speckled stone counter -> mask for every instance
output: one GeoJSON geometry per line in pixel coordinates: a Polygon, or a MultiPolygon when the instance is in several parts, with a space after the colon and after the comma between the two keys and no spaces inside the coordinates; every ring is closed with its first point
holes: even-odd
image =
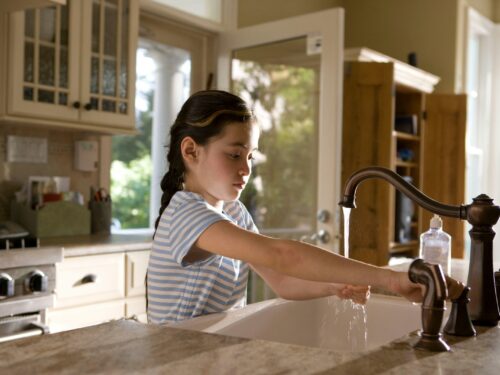
{"type": "Polygon", "coordinates": [[[256,340],[251,340],[137,323],[132,321],[116,321],[93,327],[0,344],[0,373],[5,374],[111,374],[121,373],[132,374],[324,374],[488,374],[498,374],[500,367],[500,328],[479,328],[477,338],[447,338],[453,352],[437,353],[413,350],[412,345],[417,339],[415,333],[381,348],[361,353],[340,353],[327,350],[256,340]]]}
{"type": "Polygon", "coordinates": [[[86,235],[45,238],[40,240],[41,247],[63,247],[64,257],[69,257],[91,255],[121,252],[147,250],[151,249],[152,235],[125,234],[97,235],[86,235]]]}

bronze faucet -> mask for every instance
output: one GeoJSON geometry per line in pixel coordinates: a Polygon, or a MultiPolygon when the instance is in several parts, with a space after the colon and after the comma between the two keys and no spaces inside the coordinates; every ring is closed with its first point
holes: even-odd
{"type": "Polygon", "coordinates": [[[472,322],[477,325],[488,326],[496,326],[500,320],[499,303],[497,297],[493,267],[493,240],[495,233],[492,227],[496,224],[500,216],[500,207],[493,204],[493,199],[484,194],[473,198],[473,203],[466,205],[454,206],[441,203],[430,198],[390,169],[379,167],[369,167],[358,171],[351,175],[345,186],[343,201],[338,203],[343,207],[355,208],[355,195],[358,184],[365,179],[374,178],[384,179],[415,202],[424,208],[434,213],[442,216],[459,218],[467,221],[473,226],[469,232],[471,239],[470,260],[467,284],[471,288],[469,310],[472,322]]]}

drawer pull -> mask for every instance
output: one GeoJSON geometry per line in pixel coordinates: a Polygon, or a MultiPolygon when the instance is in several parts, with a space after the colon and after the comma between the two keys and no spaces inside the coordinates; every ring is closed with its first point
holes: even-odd
{"type": "Polygon", "coordinates": [[[85,284],[94,283],[97,281],[97,275],[93,274],[89,274],[85,276],[81,279],[81,284],[85,284]]]}

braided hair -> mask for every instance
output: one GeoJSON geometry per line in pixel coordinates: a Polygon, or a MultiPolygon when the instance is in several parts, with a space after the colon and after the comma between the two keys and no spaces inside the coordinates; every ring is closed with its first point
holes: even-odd
{"type": "Polygon", "coordinates": [[[254,119],[253,114],[244,100],[237,96],[227,92],[218,90],[205,90],[193,94],[183,105],[170,131],[170,142],[168,148],[167,158],[169,169],[162,179],[160,185],[163,192],[161,200],[161,206],[155,224],[155,231],[158,226],[160,218],[175,193],[183,188],[185,168],[181,152],[181,142],[186,137],[190,137],[199,145],[206,145],[211,138],[221,133],[225,125],[236,122],[246,123],[254,119]]]}

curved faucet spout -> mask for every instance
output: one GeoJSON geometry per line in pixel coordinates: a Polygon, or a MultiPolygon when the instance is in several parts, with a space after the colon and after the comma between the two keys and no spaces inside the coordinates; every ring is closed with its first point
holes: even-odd
{"type": "Polygon", "coordinates": [[[343,200],[338,204],[344,207],[355,208],[355,197],[357,186],[364,180],[372,178],[380,178],[385,180],[391,184],[397,189],[424,208],[438,215],[449,217],[454,217],[467,220],[467,206],[456,206],[444,204],[432,199],[424,194],[393,171],[389,169],[381,167],[369,167],[360,170],[351,175],[346,183],[345,187],[343,200]]]}
{"type": "Polygon", "coordinates": [[[497,297],[495,281],[493,273],[493,239],[495,235],[493,227],[500,218],[500,206],[494,204],[493,199],[483,193],[474,198],[472,203],[468,205],[453,206],[441,203],[432,199],[424,194],[393,171],[389,169],[380,167],[369,167],[358,171],[351,175],[346,184],[343,200],[339,204],[344,207],[355,208],[355,195],[357,187],[361,181],[371,178],[380,178],[388,182],[422,207],[434,213],[442,216],[459,218],[467,221],[473,226],[470,231],[471,243],[468,283],[471,289],[470,314],[474,324],[489,326],[496,326],[500,320],[500,295],[497,297]]]}

